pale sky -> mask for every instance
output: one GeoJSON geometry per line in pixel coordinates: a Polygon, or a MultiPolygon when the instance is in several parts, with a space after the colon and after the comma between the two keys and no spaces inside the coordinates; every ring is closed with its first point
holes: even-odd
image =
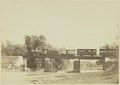
{"type": "Polygon", "coordinates": [[[118,19],[119,5],[118,0],[2,0],[2,41],[11,40],[9,41],[14,41],[15,43],[19,43],[24,44],[24,41],[25,35],[31,35],[31,34],[36,35],[40,35],[42,34],[46,36],[47,42],[57,48],[62,48],[64,47],[69,49],[78,48],[98,48],[106,43],[113,41],[115,37],[118,33],[118,19]]]}

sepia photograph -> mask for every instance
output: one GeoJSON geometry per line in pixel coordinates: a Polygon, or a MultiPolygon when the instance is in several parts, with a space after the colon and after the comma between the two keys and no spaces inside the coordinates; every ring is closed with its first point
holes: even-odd
{"type": "Polygon", "coordinates": [[[32,85],[39,84],[37,85],[44,84],[77,84],[112,84],[119,85],[119,42],[120,20],[120,0],[1,0],[1,43],[0,41],[1,47],[1,85],[32,85]]]}

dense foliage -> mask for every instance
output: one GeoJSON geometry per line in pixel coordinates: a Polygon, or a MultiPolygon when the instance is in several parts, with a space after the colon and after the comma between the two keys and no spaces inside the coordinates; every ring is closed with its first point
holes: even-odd
{"type": "MultiPolygon", "coordinates": [[[[101,48],[104,49],[115,49],[116,51],[115,55],[113,56],[105,56],[110,59],[106,61],[105,62],[105,67],[106,69],[104,70],[118,71],[119,65],[119,42],[118,44],[119,40],[119,38],[118,36],[114,42],[110,44],[111,43],[107,43],[101,48]]],[[[99,65],[102,64],[104,63],[101,61],[98,61],[95,63],[99,65]]]]}
{"type": "Polygon", "coordinates": [[[1,42],[1,52],[2,56],[15,56],[24,55],[22,54],[26,52],[26,50],[25,45],[19,44],[13,44],[12,42],[8,41],[6,41],[6,43],[1,42]]]}

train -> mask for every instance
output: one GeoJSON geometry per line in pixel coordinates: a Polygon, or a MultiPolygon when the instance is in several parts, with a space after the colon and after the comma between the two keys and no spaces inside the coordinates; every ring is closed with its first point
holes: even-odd
{"type": "MultiPolygon", "coordinates": [[[[55,50],[42,49],[40,50],[32,50],[32,53],[35,54],[41,54],[54,55],[97,55],[97,49],[78,49],[74,50],[76,49],[62,50],[57,51],[55,50]]],[[[117,50],[115,49],[99,49],[99,55],[111,55],[111,56],[116,54],[117,52],[117,50]]]]}

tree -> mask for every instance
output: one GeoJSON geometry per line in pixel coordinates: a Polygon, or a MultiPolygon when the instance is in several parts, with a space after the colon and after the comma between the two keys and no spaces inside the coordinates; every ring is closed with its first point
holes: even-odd
{"type": "Polygon", "coordinates": [[[25,52],[26,54],[26,50],[24,45],[19,44],[15,44],[14,46],[13,44],[13,50],[12,55],[17,56],[19,55],[20,56],[24,54],[25,52]]]}
{"type": "MultiPolygon", "coordinates": [[[[101,48],[106,49],[115,49],[116,51],[114,56],[109,56],[107,57],[111,60],[105,62],[105,64],[106,70],[111,67],[112,67],[112,70],[114,70],[118,69],[119,65],[118,67],[119,63],[118,64],[119,60],[118,62],[119,58],[119,45],[118,40],[119,42],[119,37],[117,36],[116,40],[111,44],[109,43],[107,43],[101,48]],[[113,67],[113,65],[114,65],[114,66],[113,67]]],[[[103,61],[99,60],[101,61],[97,61],[96,64],[99,65],[103,64],[103,61]]]]}
{"type": "Polygon", "coordinates": [[[32,49],[35,50],[36,50],[36,49],[40,44],[40,40],[38,36],[32,35],[31,37],[32,49]]]}
{"type": "Polygon", "coordinates": [[[4,49],[5,49],[5,54],[8,55],[12,55],[13,50],[12,43],[13,42],[7,41],[6,40],[6,45],[4,49]]]}
{"type": "Polygon", "coordinates": [[[26,36],[25,38],[25,42],[26,48],[28,52],[31,52],[32,48],[31,44],[31,40],[30,36],[26,36]]]}
{"type": "Polygon", "coordinates": [[[3,42],[1,42],[1,53],[3,57],[5,54],[5,46],[3,42]]]}
{"type": "Polygon", "coordinates": [[[23,54],[24,52],[25,54],[26,49],[25,51],[25,46],[20,44],[13,44],[12,42],[8,41],[5,42],[7,43],[3,43],[2,41],[1,48],[2,48],[1,52],[2,56],[18,56],[23,54]]]}
{"type": "MultiPolygon", "coordinates": [[[[26,36],[25,39],[25,45],[29,55],[29,52],[30,54],[32,50],[40,49],[44,49],[46,45],[46,39],[44,35],[36,36],[37,35],[32,35],[30,36],[26,36]]],[[[30,58],[29,57],[28,62],[30,65],[30,67],[35,68],[36,68],[35,59],[34,58],[30,58]],[[31,62],[32,62],[32,63],[31,64],[31,62]]],[[[44,61],[44,60],[45,59],[41,60],[44,61]]]]}
{"type": "Polygon", "coordinates": [[[29,52],[32,50],[40,49],[44,49],[46,44],[45,40],[46,42],[46,37],[45,39],[44,35],[36,36],[37,35],[32,35],[30,36],[26,36],[25,38],[25,42],[26,48],[28,51],[29,52]]]}

